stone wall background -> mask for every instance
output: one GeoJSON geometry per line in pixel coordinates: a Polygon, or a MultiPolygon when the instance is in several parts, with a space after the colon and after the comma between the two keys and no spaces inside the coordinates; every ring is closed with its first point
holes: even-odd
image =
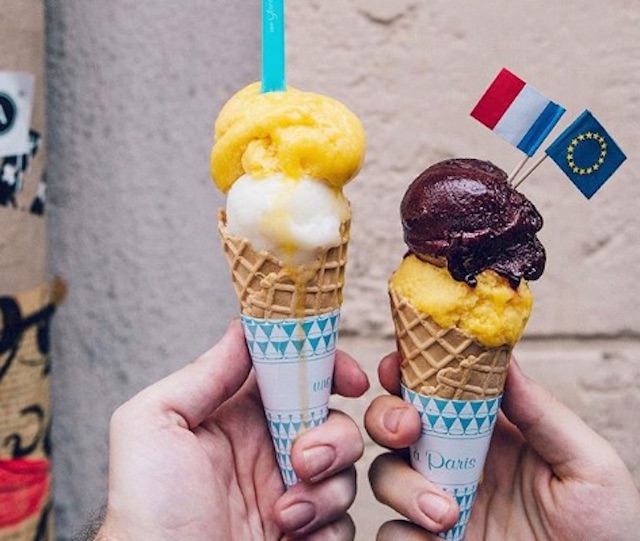
{"type": "MultiPolygon", "coordinates": [[[[598,3],[541,1],[537,2],[414,0],[305,0],[288,4],[288,83],[341,99],[361,117],[369,137],[367,162],[359,178],[346,188],[355,212],[341,346],[361,359],[374,383],[377,359],[393,347],[386,295],[386,279],[403,254],[397,206],[409,182],[430,163],[449,156],[485,157],[509,171],[520,161],[520,153],[471,118],[468,113],[500,68],[506,66],[568,109],[554,136],[586,107],[600,119],[627,154],[629,160],[591,201],[587,201],[548,159],[521,188],[546,218],[541,237],[549,253],[545,276],[533,286],[537,302],[525,337],[516,352],[525,370],[553,390],[617,448],[640,484],[639,421],[640,396],[634,388],[640,379],[640,294],[635,282],[640,268],[637,163],[640,83],[640,41],[636,35],[640,14],[632,0],[598,3]]],[[[215,213],[222,200],[209,182],[208,165],[212,122],[226,97],[260,75],[259,5],[245,0],[184,0],[180,2],[47,0],[50,270],[69,281],[70,295],[54,324],[55,474],[59,538],[66,541],[104,499],[107,425],[112,409],[141,388],[193,358],[215,341],[237,309],[215,233],[215,213]]],[[[373,539],[378,525],[390,513],[374,502],[366,483],[366,465],[380,450],[370,442],[360,467],[362,490],[354,509],[360,539],[373,539]]],[[[360,420],[368,401],[335,401],[360,420]]],[[[368,399],[380,392],[375,384],[368,399]]]]}

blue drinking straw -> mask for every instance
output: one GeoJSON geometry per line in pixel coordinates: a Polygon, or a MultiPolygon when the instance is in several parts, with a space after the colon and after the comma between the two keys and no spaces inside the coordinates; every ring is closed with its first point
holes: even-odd
{"type": "Polygon", "coordinates": [[[285,58],[285,37],[284,0],[262,0],[262,80],[261,93],[279,91],[286,91],[285,58]]]}

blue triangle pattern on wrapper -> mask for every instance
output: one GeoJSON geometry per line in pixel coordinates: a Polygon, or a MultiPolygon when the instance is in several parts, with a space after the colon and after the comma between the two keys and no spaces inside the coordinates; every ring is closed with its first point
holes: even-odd
{"type": "Polygon", "coordinates": [[[298,414],[271,412],[267,411],[266,414],[269,430],[272,438],[277,462],[279,467],[286,487],[288,488],[295,484],[298,480],[291,463],[291,451],[294,441],[298,435],[309,429],[323,424],[326,420],[328,416],[328,406],[322,406],[324,407],[312,409],[307,412],[298,414]]]}
{"type": "Polygon", "coordinates": [[[317,324],[318,323],[314,320],[312,321],[304,322],[302,325],[304,336],[309,337],[318,335],[319,331],[317,324]]]}
{"type": "Polygon", "coordinates": [[[324,330],[327,324],[327,320],[325,319],[321,319],[316,322],[319,328],[320,332],[320,334],[324,334],[324,330]]]}
{"type": "Polygon", "coordinates": [[[495,398],[488,400],[473,400],[467,401],[449,400],[421,395],[410,390],[403,386],[402,391],[404,399],[415,406],[423,422],[432,428],[442,430],[448,434],[450,429],[454,426],[455,436],[463,428],[462,435],[478,435],[492,432],[500,404],[500,398],[495,398]]]}
{"type": "Polygon", "coordinates": [[[449,541],[463,541],[466,526],[470,517],[471,512],[479,484],[475,483],[462,489],[457,489],[453,491],[453,495],[459,508],[460,512],[458,521],[455,526],[451,529],[438,535],[439,538],[449,541]]]}
{"type": "Polygon", "coordinates": [[[320,343],[321,337],[313,337],[315,338],[309,337],[308,339],[311,346],[315,354],[317,352],[319,343],[320,343]]]}
{"type": "Polygon", "coordinates": [[[282,323],[282,328],[284,331],[287,337],[291,338],[294,334],[294,332],[297,329],[298,325],[297,321],[289,322],[291,321],[286,321],[282,323]]]}
{"type": "Polygon", "coordinates": [[[466,402],[460,401],[455,401],[454,403],[453,401],[453,406],[455,409],[458,415],[460,416],[467,406],[466,402]]]}
{"type": "Polygon", "coordinates": [[[285,319],[281,320],[264,320],[242,315],[242,319],[247,345],[254,362],[280,362],[284,360],[294,360],[302,356],[322,355],[334,351],[336,346],[339,320],[339,309],[332,312],[318,316],[313,316],[314,321],[306,321],[311,318],[296,320],[285,319]]]}

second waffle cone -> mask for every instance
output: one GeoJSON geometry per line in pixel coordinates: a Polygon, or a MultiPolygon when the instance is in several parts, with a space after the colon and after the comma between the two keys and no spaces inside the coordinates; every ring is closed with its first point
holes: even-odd
{"type": "Polygon", "coordinates": [[[511,346],[489,347],[485,346],[458,328],[442,328],[429,316],[418,311],[409,300],[400,295],[394,288],[390,286],[389,293],[398,349],[402,359],[401,367],[403,384],[408,388],[421,394],[447,399],[466,400],[488,399],[499,396],[503,391],[512,350],[511,346]]]}

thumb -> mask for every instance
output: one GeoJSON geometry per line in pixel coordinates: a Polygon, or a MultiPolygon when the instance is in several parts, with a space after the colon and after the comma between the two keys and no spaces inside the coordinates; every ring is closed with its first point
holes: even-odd
{"type": "Polygon", "coordinates": [[[590,476],[596,476],[599,470],[599,465],[610,456],[616,456],[609,443],[592,430],[582,419],[562,403],[553,395],[524,374],[515,360],[511,360],[502,408],[507,417],[520,431],[526,440],[541,457],[545,461],[550,464],[555,474],[561,478],[575,477],[584,479],[590,476]]]}
{"type": "Polygon", "coordinates": [[[240,321],[234,320],[217,344],[195,361],[142,391],[129,402],[144,407],[147,413],[182,417],[190,430],[199,425],[223,403],[237,392],[247,378],[251,368],[251,363],[240,321]]]}

